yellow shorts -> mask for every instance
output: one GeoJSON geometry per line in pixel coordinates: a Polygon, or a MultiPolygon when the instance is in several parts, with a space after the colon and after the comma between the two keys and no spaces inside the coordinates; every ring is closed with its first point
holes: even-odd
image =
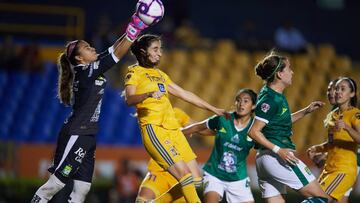
{"type": "Polygon", "coordinates": [[[179,161],[183,161],[187,162],[191,160],[196,158],[196,156],[191,149],[185,137],[182,132],[178,129],[172,130],[166,129],[155,125],[148,124],[141,126],[142,140],[145,148],[151,157],[153,159],[163,168],[167,170],[170,166],[179,161]]]}
{"type": "Polygon", "coordinates": [[[341,200],[346,192],[353,186],[356,180],[357,175],[356,173],[352,173],[341,171],[327,172],[324,169],[319,178],[319,182],[322,188],[328,195],[337,200],[341,200]]]}
{"type": "Polygon", "coordinates": [[[140,188],[146,187],[147,188],[153,191],[155,195],[156,203],[175,202],[185,202],[181,189],[181,187],[178,183],[178,182],[170,173],[166,172],[156,172],[152,173],[148,172],[146,176],[140,186],[140,188]]]}

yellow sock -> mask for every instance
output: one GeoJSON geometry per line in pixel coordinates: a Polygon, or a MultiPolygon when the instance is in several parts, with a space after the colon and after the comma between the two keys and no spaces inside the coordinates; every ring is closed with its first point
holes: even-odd
{"type": "Polygon", "coordinates": [[[196,192],[196,191],[191,174],[190,172],[189,174],[187,174],[183,177],[180,179],[179,183],[180,183],[182,187],[182,191],[185,198],[187,202],[188,203],[201,203],[201,202],[196,192]]]}
{"type": "Polygon", "coordinates": [[[193,181],[196,189],[201,189],[203,184],[203,178],[201,177],[197,177],[193,178],[193,181]]]}

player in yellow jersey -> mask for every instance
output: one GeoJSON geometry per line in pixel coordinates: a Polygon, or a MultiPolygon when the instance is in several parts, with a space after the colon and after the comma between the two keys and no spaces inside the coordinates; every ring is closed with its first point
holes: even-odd
{"type": "MultiPolygon", "coordinates": [[[[309,157],[318,168],[322,169],[324,165],[327,156],[327,152],[322,150],[318,150],[317,152],[316,148],[321,149],[326,145],[327,145],[327,140],[326,142],[316,145],[310,147],[307,151],[307,153],[309,157]]],[[[335,109],[336,108],[336,104],[335,95],[336,90],[335,86],[338,79],[334,79],[329,82],[327,89],[327,93],[326,93],[328,101],[331,106],[331,111],[335,109]]]]}
{"type": "MultiPolygon", "coordinates": [[[[154,202],[186,202],[182,194],[180,185],[179,185],[177,180],[169,173],[158,165],[153,159],[150,159],[148,166],[148,172],[145,177],[141,184],[138,195],[138,199],[142,199],[151,202],[150,200],[157,200],[154,202]]],[[[191,147],[186,147],[188,148],[185,152],[185,163],[195,162],[195,168],[192,164],[188,165],[191,171],[195,181],[195,177],[199,177],[199,186],[202,181],[200,171],[197,171],[198,167],[197,168],[196,155],[192,151],[191,147]]],[[[182,127],[186,126],[192,123],[192,121],[188,115],[181,109],[174,107],[175,116],[182,127]]],[[[184,137],[181,138],[182,144],[185,146],[189,146],[186,140],[182,140],[184,137]]]]}
{"type": "Polygon", "coordinates": [[[336,83],[336,90],[335,97],[337,108],[330,112],[324,122],[325,126],[328,130],[328,141],[325,145],[320,145],[311,149],[313,153],[327,151],[328,153],[324,168],[319,178],[319,183],[326,193],[332,198],[332,202],[336,202],[341,200],[346,192],[354,185],[357,174],[357,146],[360,142],[360,109],[356,108],[357,104],[357,85],[353,79],[346,77],[341,77],[336,83]]]}
{"type": "Polygon", "coordinates": [[[219,109],[209,104],[191,92],[185,90],[177,85],[163,72],[155,67],[159,64],[162,54],[161,40],[159,36],[147,34],[138,38],[131,47],[131,51],[139,63],[130,67],[125,77],[125,96],[127,104],[136,106],[139,124],[141,129],[142,139],[144,145],[151,158],[155,160],[161,167],[173,175],[178,181],[182,187],[182,192],[187,202],[200,202],[199,196],[197,196],[190,169],[187,165],[175,138],[184,136],[180,129],[180,125],[176,119],[173,109],[168,97],[171,94],[203,109],[209,110],[218,115],[226,115],[225,109],[219,109]]]}

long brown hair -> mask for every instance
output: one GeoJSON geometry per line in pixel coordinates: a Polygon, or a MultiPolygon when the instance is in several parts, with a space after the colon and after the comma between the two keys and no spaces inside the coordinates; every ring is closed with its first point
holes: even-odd
{"type": "Polygon", "coordinates": [[[71,100],[73,92],[72,93],[72,88],[74,77],[74,73],[72,69],[72,66],[77,65],[77,61],[75,58],[76,55],[78,55],[78,40],[70,42],[66,45],[66,47],[65,52],[60,54],[59,58],[58,59],[58,69],[59,73],[58,78],[58,97],[61,103],[62,103],[69,106],[71,105],[71,100]]]}

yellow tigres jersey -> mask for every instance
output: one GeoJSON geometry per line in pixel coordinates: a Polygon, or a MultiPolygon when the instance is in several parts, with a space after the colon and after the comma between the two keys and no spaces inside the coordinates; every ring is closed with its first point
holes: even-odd
{"type": "MultiPolygon", "coordinates": [[[[180,125],[183,127],[189,124],[190,120],[189,114],[188,116],[183,110],[182,110],[176,107],[172,110],[174,110],[176,118],[180,125]]],[[[150,159],[148,163],[148,171],[153,172],[157,172],[164,171],[164,169],[157,164],[153,159],[150,159]]]]}
{"type": "Polygon", "coordinates": [[[142,102],[136,105],[139,122],[139,125],[152,124],[164,127],[166,129],[177,129],[180,127],[178,121],[176,120],[174,111],[168,97],[168,93],[167,89],[168,85],[173,83],[170,79],[165,73],[158,69],[152,68],[146,68],[136,65],[129,67],[127,73],[125,77],[125,85],[136,85],[136,94],[141,94],[160,90],[160,91],[165,93],[160,99],[148,98],[142,102]]]}
{"type": "MultiPolygon", "coordinates": [[[[325,165],[325,171],[350,171],[357,170],[357,144],[348,133],[348,132],[343,129],[339,130],[334,129],[333,124],[329,123],[328,128],[329,141],[328,156],[325,165]]],[[[357,108],[351,108],[340,115],[337,110],[332,111],[330,116],[335,120],[342,117],[343,121],[348,125],[353,127],[353,129],[355,125],[360,125],[360,110],[357,108]]]]}
{"type": "Polygon", "coordinates": [[[188,116],[183,110],[179,109],[181,108],[174,107],[173,109],[175,114],[175,116],[181,127],[184,127],[189,124],[190,120],[189,114],[188,116]]]}

